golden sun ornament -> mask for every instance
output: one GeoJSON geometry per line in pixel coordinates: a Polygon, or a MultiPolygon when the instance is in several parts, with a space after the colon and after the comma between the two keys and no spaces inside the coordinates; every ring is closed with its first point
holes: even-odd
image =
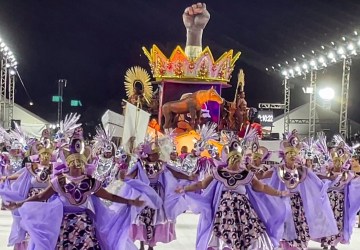
{"type": "Polygon", "coordinates": [[[126,71],[125,80],[124,85],[125,83],[125,88],[127,97],[130,98],[134,95],[138,94],[135,87],[138,84],[142,85],[141,86],[142,94],[147,103],[150,103],[153,94],[153,90],[152,86],[150,82],[150,76],[146,70],[138,66],[134,66],[126,71]]]}

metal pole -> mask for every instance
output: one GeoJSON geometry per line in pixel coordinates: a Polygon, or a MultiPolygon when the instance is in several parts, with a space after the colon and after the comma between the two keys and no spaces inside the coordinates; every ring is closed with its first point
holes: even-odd
{"type": "Polygon", "coordinates": [[[61,119],[62,121],[63,113],[63,92],[64,86],[65,88],[67,84],[67,80],[65,79],[59,79],[58,82],[58,96],[60,100],[59,99],[58,106],[58,124],[60,124],[61,119]]]}
{"type": "Polygon", "coordinates": [[[58,98],[59,96],[58,109],[57,113],[58,115],[57,120],[57,124],[60,124],[61,118],[61,101],[62,103],[61,97],[62,99],[61,94],[61,80],[59,80],[58,83],[58,98]]]}

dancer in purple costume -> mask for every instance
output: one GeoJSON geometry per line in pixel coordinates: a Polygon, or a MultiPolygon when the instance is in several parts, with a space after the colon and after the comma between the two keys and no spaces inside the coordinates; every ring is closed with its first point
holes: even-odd
{"type": "Polygon", "coordinates": [[[343,169],[344,164],[347,159],[343,157],[339,157],[335,152],[332,159],[333,165],[329,170],[327,176],[331,181],[324,180],[329,186],[327,193],[333,210],[334,216],[336,220],[339,233],[335,235],[333,235],[320,239],[323,249],[328,249],[329,245],[331,250],[337,250],[336,246],[338,243],[347,244],[349,243],[353,226],[354,228],[356,214],[360,206],[360,196],[358,191],[355,189],[359,187],[360,180],[354,179],[354,174],[350,171],[343,169]]]}
{"type": "Polygon", "coordinates": [[[109,131],[107,132],[100,126],[96,128],[96,134],[94,138],[94,143],[91,150],[100,154],[95,155],[94,164],[96,168],[92,176],[103,183],[103,187],[108,187],[115,179],[117,172],[118,172],[116,167],[115,156],[117,148],[115,144],[111,141],[113,136],[109,131]]]}
{"type": "MultiPolygon", "coordinates": [[[[169,194],[169,187],[175,187],[176,185],[176,180],[173,174],[177,177],[182,177],[187,178],[187,176],[173,170],[168,169],[165,162],[160,160],[160,148],[157,142],[153,142],[151,138],[146,138],[144,142],[139,147],[137,151],[140,155],[140,159],[132,166],[130,167],[126,178],[135,178],[139,180],[153,188],[162,202],[166,203],[166,198],[169,194]]],[[[157,242],[168,243],[176,239],[175,228],[175,218],[171,215],[176,214],[171,210],[176,209],[176,207],[164,206],[162,204],[156,209],[146,206],[135,219],[130,236],[134,241],[138,239],[141,243],[140,249],[145,249],[145,244],[149,246],[149,250],[153,249],[157,242]]],[[[174,194],[174,188],[171,190],[174,194]]]]}
{"type": "MultiPolygon", "coordinates": [[[[49,148],[45,148],[44,146],[38,151],[39,162],[26,163],[24,170],[14,182],[11,186],[11,188],[9,184],[6,188],[0,190],[0,195],[5,202],[5,203],[10,202],[20,201],[30,197],[32,197],[40,193],[47,188],[50,184],[50,178],[52,171],[52,165],[50,161],[53,149],[49,148]]],[[[21,228],[20,223],[20,217],[18,212],[19,211],[15,210],[12,212],[13,216],[13,221],[11,233],[9,239],[9,245],[15,245],[14,248],[18,250],[27,248],[28,236],[25,231],[21,228]]]]}
{"type": "MultiPolygon", "coordinates": [[[[280,239],[281,233],[276,230],[281,227],[285,219],[283,211],[285,209],[285,205],[280,198],[270,196],[287,196],[289,191],[279,191],[261,183],[254,175],[254,173],[248,171],[245,166],[241,164],[242,158],[240,153],[233,151],[228,156],[227,168],[212,169],[212,175],[208,176],[202,181],[192,185],[177,189],[178,193],[191,192],[201,189],[205,189],[201,196],[193,196],[194,203],[198,203],[198,208],[201,212],[196,247],[197,250],[215,250],[236,249],[247,250],[254,249],[273,250],[273,245],[277,246],[280,239]]],[[[191,196],[191,194],[185,194],[185,196],[191,196]]]]}
{"type": "Polygon", "coordinates": [[[303,166],[296,165],[298,155],[300,147],[296,131],[293,131],[287,135],[286,140],[281,142],[281,154],[285,161],[284,163],[274,167],[274,169],[265,173],[263,177],[270,177],[268,184],[277,189],[290,191],[291,196],[286,199],[288,207],[286,221],[284,225],[284,231],[282,243],[282,247],[288,250],[307,249],[310,239],[316,239],[333,235],[337,235],[338,231],[336,223],[327,194],[327,188],[319,178],[312,172],[303,166]]]}
{"type": "Polygon", "coordinates": [[[131,208],[125,205],[142,206],[144,202],[138,199],[130,200],[109,193],[101,187],[101,183],[90,176],[84,175],[87,158],[84,154],[71,152],[66,158],[66,165],[64,169],[68,169],[68,172],[60,174],[51,180],[51,185],[42,192],[32,197],[20,202],[10,204],[8,208],[19,208],[19,213],[21,217],[21,226],[30,234],[30,243],[29,249],[39,249],[43,250],[54,249],[119,249],[123,250],[136,249],[135,245],[128,239],[128,232],[131,222],[129,214],[131,208]],[[106,208],[99,199],[100,198],[114,202],[126,204],[115,213],[106,208]],[[35,201],[44,201],[56,194],[56,196],[53,200],[47,203],[39,203],[35,201]]]}

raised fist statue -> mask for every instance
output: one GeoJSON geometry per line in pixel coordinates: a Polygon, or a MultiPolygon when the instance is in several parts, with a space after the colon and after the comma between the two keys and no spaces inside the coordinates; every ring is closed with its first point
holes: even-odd
{"type": "Polygon", "coordinates": [[[210,18],[210,15],[206,8],[206,4],[204,3],[196,3],[198,4],[194,4],[191,6],[186,8],[183,15],[183,21],[186,28],[192,30],[203,30],[208,22],[210,18]]]}
{"type": "Polygon", "coordinates": [[[183,16],[183,21],[185,26],[187,30],[187,38],[185,51],[188,56],[192,57],[196,57],[202,50],[202,36],[203,30],[206,26],[210,18],[210,15],[206,8],[206,3],[197,3],[190,6],[185,9],[183,16]]]}

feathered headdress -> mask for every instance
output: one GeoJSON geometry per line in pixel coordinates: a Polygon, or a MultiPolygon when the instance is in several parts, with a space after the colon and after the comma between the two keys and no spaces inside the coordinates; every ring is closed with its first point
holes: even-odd
{"type": "Polygon", "coordinates": [[[199,154],[203,151],[204,151],[206,147],[209,140],[219,140],[219,135],[217,131],[216,132],[217,124],[215,123],[207,123],[200,126],[198,126],[197,133],[199,134],[200,138],[201,139],[196,139],[196,141],[194,144],[194,150],[199,154]]]}
{"type": "Polygon", "coordinates": [[[247,147],[245,151],[245,154],[249,157],[256,158],[260,158],[261,160],[261,162],[268,160],[271,155],[271,154],[267,148],[263,146],[260,146],[258,138],[258,136],[254,136],[252,142],[250,142],[250,146],[247,147]]]}
{"type": "Polygon", "coordinates": [[[300,141],[299,139],[297,130],[293,130],[293,131],[287,134],[284,134],[284,140],[280,142],[280,152],[279,150],[280,157],[284,158],[286,154],[290,152],[295,152],[293,153],[298,154],[300,150],[301,144],[300,146],[300,141]]]}
{"type": "Polygon", "coordinates": [[[319,132],[317,136],[317,141],[316,139],[315,145],[318,157],[319,157],[319,164],[322,165],[328,164],[331,160],[331,155],[327,145],[326,135],[322,132],[319,132]]]}
{"type": "Polygon", "coordinates": [[[0,126],[0,143],[5,143],[7,145],[11,145],[11,141],[12,139],[10,135],[4,128],[0,126]]]}
{"type": "Polygon", "coordinates": [[[135,150],[135,153],[141,158],[147,158],[149,155],[150,154],[160,153],[160,148],[158,144],[158,140],[156,135],[155,139],[152,135],[148,134],[146,134],[146,135],[143,142],[138,145],[135,150]]]}
{"type": "Polygon", "coordinates": [[[305,159],[314,159],[315,155],[316,145],[315,146],[315,141],[313,137],[309,138],[306,138],[302,140],[300,144],[301,148],[301,156],[305,159]]]}
{"type": "Polygon", "coordinates": [[[62,143],[64,140],[67,144],[69,140],[71,136],[72,137],[74,132],[76,128],[80,127],[82,125],[81,123],[77,123],[81,116],[81,115],[75,113],[71,113],[67,115],[66,116],[64,120],[59,123],[60,127],[58,131],[56,132],[54,140],[57,143],[62,143]]]}
{"type": "Polygon", "coordinates": [[[115,155],[115,159],[117,163],[122,164],[120,163],[125,163],[127,161],[128,157],[129,157],[127,152],[126,151],[123,146],[121,146],[117,148],[115,155]]]}
{"type": "Polygon", "coordinates": [[[106,132],[101,126],[98,126],[96,129],[96,134],[94,137],[93,152],[97,152],[100,150],[105,153],[106,152],[110,152],[114,155],[117,149],[116,145],[112,142],[113,135],[114,133],[114,129],[111,131],[106,132]]]}
{"type": "Polygon", "coordinates": [[[343,138],[339,135],[334,135],[333,137],[333,141],[335,145],[335,148],[332,150],[335,150],[337,155],[340,157],[345,156],[345,157],[348,156],[352,155],[352,154],[354,151],[354,149],[345,142],[343,138]]]}
{"type": "Polygon", "coordinates": [[[208,124],[203,124],[201,127],[199,126],[197,131],[200,135],[202,141],[217,140],[219,140],[219,135],[217,131],[216,132],[217,126],[217,124],[215,123],[206,123],[208,124]]]}
{"type": "MultiPolygon", "coordinates": [[[[242,151],[244,152],[247,148],[252,147],[259,147],[258,140],[258,134],[256,129],[252,128],[250,128],[246,133],[242,139],[241,141],[242,151]]],[[[256,149],[257,148],[253,149],[256,150],[256,149]]]]}
{"type": "Polygon", "coordinates": [[[170,154],[174,152],[176,152],[176,146],[175,137],[176,137],[175,133],[175,129],[165,129],[165,134],[161,137],[158,140],[158,146],[160,147],[161,155],[161,159],[166,162],[170,160],[170,154]]]}
{"type": "Polygon", "coordinates": [[[22,151],[23,153],[27,152],[32,145],[33,144],[36,142],[35,138],[30,138],[21,128],[15,121],[14,123],[15,127],[14,130],[10,131],[9,135],[10,135],[12,141],[11,148],[12,149],[18,149],[22,151]]]}

